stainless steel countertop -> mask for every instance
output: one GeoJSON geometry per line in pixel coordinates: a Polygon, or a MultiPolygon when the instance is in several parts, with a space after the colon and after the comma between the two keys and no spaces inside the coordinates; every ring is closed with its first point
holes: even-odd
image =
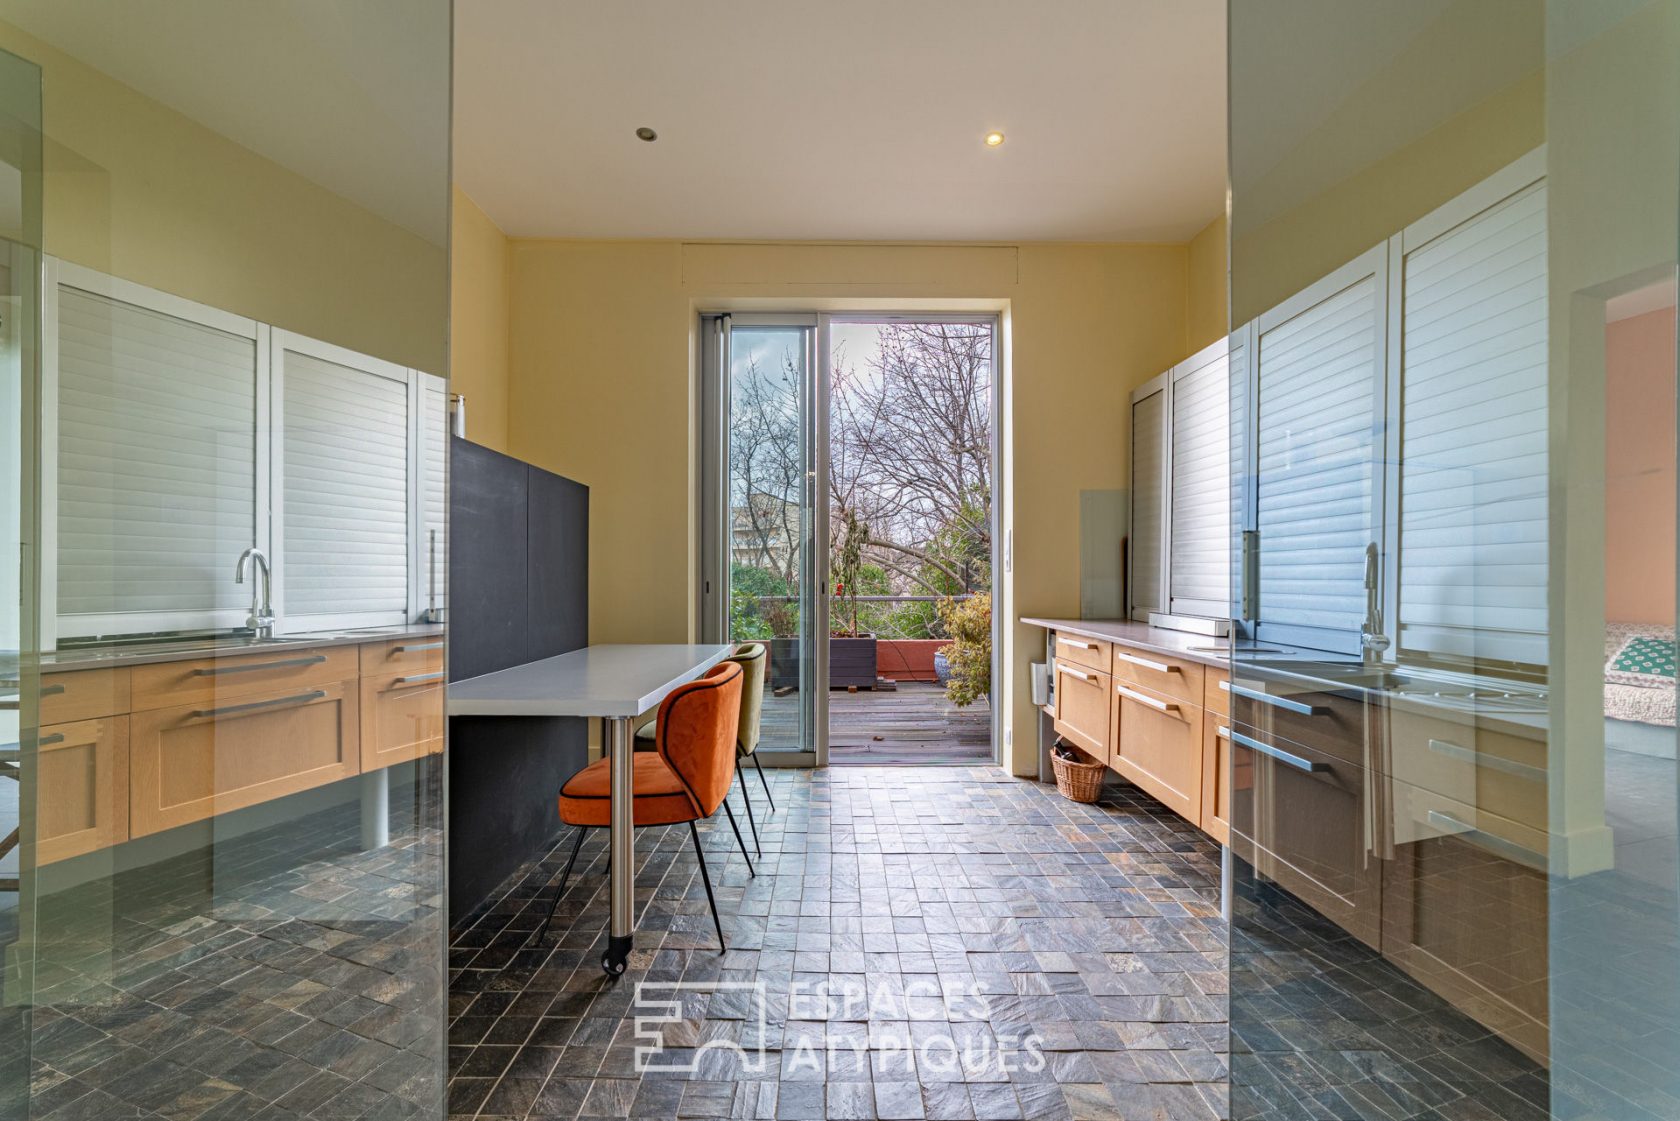
{"type": "Polygon", "coordinates": [[[229,656],[312,647],[351,645],[394,639],[440,636],[446,632],[443,624],[412,624],[399,626],[292,633],[264,639],[243,635],[211,636],[159,640],[155,643],[126,643],[76,648],[41,655],[40,669],[43,674],[101,667],[117,667],[162,663],[196,658],[229,656]]]}

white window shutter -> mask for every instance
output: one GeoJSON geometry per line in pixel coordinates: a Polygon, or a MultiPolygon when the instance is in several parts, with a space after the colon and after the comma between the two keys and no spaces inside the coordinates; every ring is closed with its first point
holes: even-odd
{"type": "Polygon", "coordinates": [[[407,371],[276,330],[274,370],[280,404],[281,557],[284,615],[290,630],[297,624],[362,625],[406,621],[409,601],[410,523],[409,442],[413,429],[407,371]]]}
{"type": "MultiPolygon", "coordinates": [[[[180,316],[62,282],[56,294],[57,517],[56,521],[58,634],[65,636],[238,625],[250,594],[231,580],[238,555],[256,542],[257,418],[258,366],[254,323],[239,333],[198,321],[187,301],[167,301],[182,311],[180,316]]],[[[202,308],[209,320],[243,322],[202,308]]]]}
{"type": "Polygon", "coordinates": [[[1365,611],[1365,551],[1379,537],[1380,513],[1374,495],[1381,427],[1380,396],[1384,358],[1386,247],[1378,247],[1262,317],[1256,333],[1258,354],[1256,525],[1259,535],[1259,614],[1261,635],[1321,649],[1356,649],[1365,611]]]}
{"type": "Polygon", "coordinates": [[[1448,228],[1434,215],[1402,235],[1403,255],[1399,637],[1401,648],[1433,654],[1542,664],[1546,661],[1548,512],[1547,309],[1547,236],[1545,183],[1532,180],[1489,206],[1474,192],[1447,214],[1448,228]]]}
{"type": "Polygon", "coordinates": [[[1167,437],[1166,388],[1136,398],[1132,405],[1132,478],[1130,556],[1132,613],[1135,618],[1143,618],[1149,612],[1166,610],[1165,582],[1162,570],[1166,527],[1165,493],[1167,437]]]}
{"type": "Polygon", "coordinates": [[[448,395],[446,381],[431,375],[421,374],[422,471],[421,584],[418,595],[422,608],[431,603],[440,609],[446,607],[448,546],[446,532],[447,510],[447,486],[446,477],[449,440],[448,395]]]}
{"type": "Polygon", "coordinates": [[[1173,614],[1222,618],[1229,618],[1231,527],[1230,365],[1224,340],[1174,370],[1172,387],[1170,555],[1170,609],[1173,614]]]}

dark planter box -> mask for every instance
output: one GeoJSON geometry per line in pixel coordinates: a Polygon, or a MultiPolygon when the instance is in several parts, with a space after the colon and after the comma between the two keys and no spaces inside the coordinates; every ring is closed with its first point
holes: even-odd
{"type": "MultiPolygon", "coordinates": [[[[872,688],[876,682],[877,638],[871,636],[858,638],[834,637],[829,638],[829,688],[872,688]]],[[[798,688],[800,673],[799,641],[793,638],[770,639],[770,684],[773,689],[798,688]]]]}

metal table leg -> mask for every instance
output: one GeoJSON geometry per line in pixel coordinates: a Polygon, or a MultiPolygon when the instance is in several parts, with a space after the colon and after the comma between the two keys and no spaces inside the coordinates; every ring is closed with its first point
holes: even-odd
{"type": "Polygon", "coordinates": [[[601,965],[608,975],[617,976],[625,971],[632,944],[634,928],[633,899],[633,731],[631,718],[609,718],[605,721],[605,749],[609,759],[610,815],[609,845],[610,861],[610,918],[608,946],[601,965]]]}

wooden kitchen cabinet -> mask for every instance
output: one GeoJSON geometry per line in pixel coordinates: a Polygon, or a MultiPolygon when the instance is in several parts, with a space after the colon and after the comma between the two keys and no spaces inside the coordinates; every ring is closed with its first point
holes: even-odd
{"type": "Polygon", "coordinates": [[[1058,653],[1056,673],[1056,713],[1053,724],[1056,731],[1101,761],[1109,762],[1111,725],[1110,710],[1111,677],[1108,673],[1080,667],[1067,661],[1058,653]]]}
{"type": "Polygon", "coordinates": [[[1184,703],[1200,708],[1203,703],[1204,666],[1197,663],[1148,652],[1115,647],[1113,669],[1115,681],[1141,687],[1146,692],[1160,696],[1175,703],[1184,703]]]}
{"type": "Polygon", "coordinates": [[[130,709],[130,672],[128,668],[114,667],[48,673],[42,676],[40,688],[40,723],[43,727],[127,713],[130,709]]]}
{"type": "Polygon", "coordinates": [[[356,645],[267,651],[181,660],[133,667],[132,674],[132,706],[135,711],[189,705],[210,707],[234,698],[260,694],[277,694],[311,684],[352,680],[359,676],[359,654],[356,645]]]}
{"type": "Polygon", "coordinates": [[[1055,635],[1054,656],[1060,664],[1064,662],[1105,673],[1111,672],[1113,647],[1110,643],[1100,640],[1067,635],[1059,633],[1055,635]]]}
{"type": "Polygon", "coordinates": [[[40,729],[36,768],[36,861],[42,865],[112,846],[129,836],[129,716],[123,715],[44,726],[40,729]]]}
{"type": "Polygon", "coordinates": [[[130,833],[137,837],[350,777],[361,772],[359,694],[354,676],[355,650],[349,647],[352,680],[310,684],[137,712],[130,719],[130,833]]]}
{"type": "Polygon", "coordinates": [[[422,666],[408,672],[361,678],[360,710],[360,767],[367,772],[443,751],[446,691],[442,668],[428,670],[422,666]]]}
{"type": "Polygon", "coordinates": [[[1192,823],[1201,818],[1203,758],[1201,706],[1150,692],[1133,682],[1117,678],[1113,684],[1112,726],[1113,764],[1117,771],[1192,823]]]}
{"type": "Polygon", "coordinates": [[[1252,783],[1252,767],[1246,767],[1243,775],[1234,775],[1229,729],[1225,725],[1226,715],[1206,710],[1203,717],[1202,738],[1201,809],[1198,823],[1200,828],[1220,844],[1230,844],[1230,808],[1234,788],[1247,789],[1252,783]]]}

